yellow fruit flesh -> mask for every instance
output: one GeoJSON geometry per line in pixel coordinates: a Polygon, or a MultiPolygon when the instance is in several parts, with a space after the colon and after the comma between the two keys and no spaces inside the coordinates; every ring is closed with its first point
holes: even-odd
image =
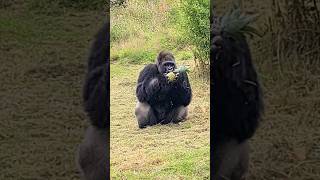
{"type": "Polygon", "coordinates": [[[174,81],[176,77],[175,73],[171,72],[167,74],[168,80],[170,81],[174,81]]]}

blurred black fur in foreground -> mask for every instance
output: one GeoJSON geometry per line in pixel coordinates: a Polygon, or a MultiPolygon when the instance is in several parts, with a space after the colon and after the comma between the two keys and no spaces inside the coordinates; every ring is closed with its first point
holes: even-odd
{"type": "Polygon", "coordinates": [[[258,32],[248,24],[253,21],[255,17],[246,16],[240,13],[240,9],[234,9],[220,18],[214,16],[211,20],[211,47],[210,51],[211,67],[211,115],[212,119],[211,138],[213,149],[211,164],[213,168],[213,176],[215,180],[226,179],[238,180],[239,179],[245,179],[248,168],[249,158],[249,145],[247,140],[253,136],[258,126],[261,114],[263,110],[262,94],[256,71],[253,65],[250,51],[245,34],[253,35],[258,32]]]}
{"type": "Polygon", "coordinates": [[[110,70],[109,65],[109,53],[110,49],[109,40],[109,23],[106,23],[96,35],[92,45],[88,60],[88,67],[83,92],[84,108],[88,116],[91,123],[86,132],[84,140],[80,145],[78,151],[77,163],[81,174],[81,178],[85,180],[101,180],[110,179],[108,178],[110,171],[109,165],[110,163],[109,148],[107,148],[107,144],[109,144],[109,129],[108,129],[110,122],[109,116],[110,112],[109,91],[110,84],[109,79],[109,74],[110,70]]]}

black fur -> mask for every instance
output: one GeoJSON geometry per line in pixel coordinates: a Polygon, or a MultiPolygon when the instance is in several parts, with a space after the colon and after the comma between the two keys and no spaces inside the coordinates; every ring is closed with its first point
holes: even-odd
{"type": "Polygon", "coordinates": [[[110,48],[109,41],[109,25],[105,24],[101,30],[97,34],[93,43],[88,60],[88,68],[85,82],[83,90],[84,107],[89,117],[91,124],[99,128],[107,128],[109,121],[106,115],[110,113],[108,103],[110,98],[108,94],[107,89],[108,89],[106,80],[109,80],[109,65],[108,61],[110,48]]]}
{"type": "Polygon", "coordinates": [[[212,38],[210,56],[212,64],[211,73],[211,82],[212,86],[211,103],[212,103],[211,112],[213,124],[214,142],[218,143],[227,139],[237,139],[239,143],[244,141],[252,137],[259,123],[260,116],[263,109],[263,104],[261,96],[261,90],[256,71],[252,63],[251,55],[248,44],[245,38],[240,39],[236,39],[223,32],[218,32],[213,30],[211,34],[212,38]]]}
{"type": "Polygon", "coordinates": [[[167,73],[167,67],[164,65],[167,63],[174,63],[175,67],[175,61],[173,55],[168,52],[164,51],[159,53],[156,63],[147,65],[145,67],[140,73],[137,84],[136,93],[139,102],[148,103],[151,107],[151,111],[155,114],[156,118],[155,122],[147,125],[151,125],[162,122],[163,123],[169,123],[168,119],[168,115],[172,110],[181,106],[187,107],[190,102],[192,97],[192,93],[190,84],[186,73],[179,74],[178,79],[174,82],[169,83],[164,73],[167,73]]]}
{"type": "Polygon", "coordinates": [[[240,32],[236,32],[237,37],[221,28],[218,17],[211,20],[212,24],[210,58],[211,64],[211,106],[210,110],[211,122],[211,144],[213,151],[211,155],[211,166],[214,180],[230,179],[231,180],[245,180],[248,172],[249,154],[249,144],[247,140],[253,136],[259,124],[260,117],[263,111],[263,106],[261,89],[255,69],[252,63],[250,50],[244,34],[240,32]]]}
{"type": "Polygon", "coordinates": [[[248,171],[249,155],[249,144],[247,140],[253,136],[258,126],[261,115],[263,111],[263,105],[261,89],[255,69],[253,65],[250,50],[244,34],[236,38],[221,29],[220,30],[218,19],[213,18],[212,22],[210,58],[211,62],[211,107],[210,111],[211,115],[211,144],[212,148],[211,159],[211,166],[214,180],[221,180],[225,179],[236,180],[245,180],[248,171]]]}
{"type": "Polygon", "coordinates": [[[78,167],[80,171],[81,179],[88,180],[107,179],[110,172],[110,158],[108,144],[110,143],[109,138],[110,134],[108,128],[110,124],[109,113],[110,113],[109,90],[110,86],[109,79],[110,75],[109,62],[109,23],[105,23],[100,31],[96,35],[91,48],[88,60],[88,69],[86,75],[85,83],[83,89],[84,108],[90,120],[90,124],[86,132],[83,142],[79,146],[77,160],[78,167]]]}

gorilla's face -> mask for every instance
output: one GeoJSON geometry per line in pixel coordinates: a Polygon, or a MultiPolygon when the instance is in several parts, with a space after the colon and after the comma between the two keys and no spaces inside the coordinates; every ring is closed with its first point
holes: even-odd
{"type": "Polygon", "coordinates": [[[170,53],[160,53],[157,60],[157,65],[158,71],[162,74],[166,74],[170,72],[175,71],[173,70],[177,67],[176,66],[175,60],[172,54],[170,53]]]}
{"type": "Polygon", "coordinates": [[[246,76],[247,70],[247,66],[250,60],[250,53],[248,45],[245,38],[234,38],[226,33],[214,33],[211,43],[211,56],[217,71],[215,71],[218,76],[227,78],[239,84],[246,76]]]}
{"type": "Polygon", "coordinates": [[[176,66],[174,61],[164,61],[166,62],[162,62],[161,67],[162,65],[162,73],[168,73],[173,71],[174,70],[176,66]]]}
{"type": "Polygon", "coordinates": [[[217,62],[215,63],[218,64],[222,66],[230,67],[234,67],[238,65],[239,65],[240,61],[244,55],[246,51],[247,47],[246,42],[245,40],[237,40],[230,36],[223,34],[213,34],[212,43],[212,52],[213,60],[217,62]]]}

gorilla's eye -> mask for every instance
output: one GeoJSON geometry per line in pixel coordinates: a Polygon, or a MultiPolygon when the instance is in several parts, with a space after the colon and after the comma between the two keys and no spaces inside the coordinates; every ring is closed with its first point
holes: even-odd
{"type": "Polygon", "coordinates": [[[169,67],[174,67],[175,64],[172,62],[166,62],[162,64],[164,65],[162,66],[169,67]]]}

